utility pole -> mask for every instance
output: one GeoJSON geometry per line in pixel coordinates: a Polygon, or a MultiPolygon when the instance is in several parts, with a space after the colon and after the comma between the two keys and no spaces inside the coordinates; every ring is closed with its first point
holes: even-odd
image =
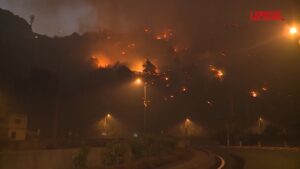
{"type": "Polygon", "coordinates": [[[147,120],[146,122],[147,110],[148,105],[147,94],[147,82],[144,82],[144,112],[143,123],[144,133],[146,133],[146,126],[147,120]]]}

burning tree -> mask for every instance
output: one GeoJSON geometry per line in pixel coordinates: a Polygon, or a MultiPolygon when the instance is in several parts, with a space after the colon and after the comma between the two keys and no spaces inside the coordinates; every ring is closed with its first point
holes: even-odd
{"type": "Polygon", "coordinates": [[[156,73],[157,69],[157,68],[148,58],[143,65],[143,73],[148,74],[155,75],[157,72],[156,73]]]}

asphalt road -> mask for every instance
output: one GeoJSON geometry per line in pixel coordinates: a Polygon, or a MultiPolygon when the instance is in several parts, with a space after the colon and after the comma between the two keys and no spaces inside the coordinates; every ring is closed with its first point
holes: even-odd
{"type": "Polygon", "coordinates": [[[166,166],[158,168],[159,169],[211,169],[215,167],[216,163],[216,157],[214,154],[207,152],[198,150],[194,150],[193,152],[193,156],[191,159],[184,161],[168,165],[169,166],[166,166]]]}

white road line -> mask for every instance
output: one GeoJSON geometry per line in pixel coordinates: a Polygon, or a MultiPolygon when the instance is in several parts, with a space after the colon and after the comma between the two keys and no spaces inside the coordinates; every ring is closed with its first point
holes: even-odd
{"type": "Polygon", "coordinates": [[[219,165],[217,169],[223,169],[223,168],[225,165],[225,161],[221,156],[217,155],[216,155],[221,161],[220,167],[219,165]]]}

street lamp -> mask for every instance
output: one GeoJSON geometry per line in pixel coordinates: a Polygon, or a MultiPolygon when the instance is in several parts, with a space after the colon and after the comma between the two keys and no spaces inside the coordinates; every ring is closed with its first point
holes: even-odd
{"type": "Polygon", "coordinates": [[[139,85],[143,84],[144,90],[143,105],[144,103],[144,111],[143,124],[144,132],[146,132],[146,117],[148,104],[147,95],[147,82],[144,82],[141,78],[137,78],[135,81],[136,84],[139,85]]]}
{"type": "Polygon", "coordinates": [[[263,122],[263,118],[261,117],[259,117],[258,120],[258,125],[259,133],[263,132],[261,131],[263,122]]]}
{"type": "Polygon", "coordinates": [[[188,134],[189,131],[188,131],[190,123],[191,123],[191,120],[188,118],[186,118],[184,122],[184,143],[186,148],[188,144],[188,136],[189,132],[188,134]]]}
{"type": "MultiPolygon", "coordinates": [[[[296,36],[297,39],[299,39],[299,35],[298,28],[295,26],[293,26],[289,28],[289,29],[290,36],[291,34],[294,38],[296,36]]],[[[299,46],[300,44],[300,40],[298,40],[299,46]]]]}
{"type": "Polygon", "coordinates": [[[104,122],[104,131],[107,135],[107,129],[108,121],[111,117],[112,116],[108,113],[105,117],[104,122]]]}
{"type": "MultiPolygon", "coordinates": [[[[258,129],[259,137],[261,138],[262,131],[262,127],[263,121],[264,121],[262,117],[259,117],[258,120],[258,129]]],[[[258,144],[259,147],[261,147],[261,139],[259,139],[258,144]]]]}
{"type": "Polygon", "coordinates": [[[185,133],[185,137],[189,136],[188,135],[188,129],[189,125],[191,122],[189,118],[186,118],[185,123],[184,121],[185,133]]]}
{"type": "Polygon", "coordinates": [[[143,81],[139,78],[138,77],[135,81],[136,84],[140,85],[142,82],[143,81]]]}
{"type": "Polygon", "coordinates": [[[297,27],[293,26],[294,27],[290,27],[289,32],[291,35],[294,35],[298,33],[297,27]]]}

